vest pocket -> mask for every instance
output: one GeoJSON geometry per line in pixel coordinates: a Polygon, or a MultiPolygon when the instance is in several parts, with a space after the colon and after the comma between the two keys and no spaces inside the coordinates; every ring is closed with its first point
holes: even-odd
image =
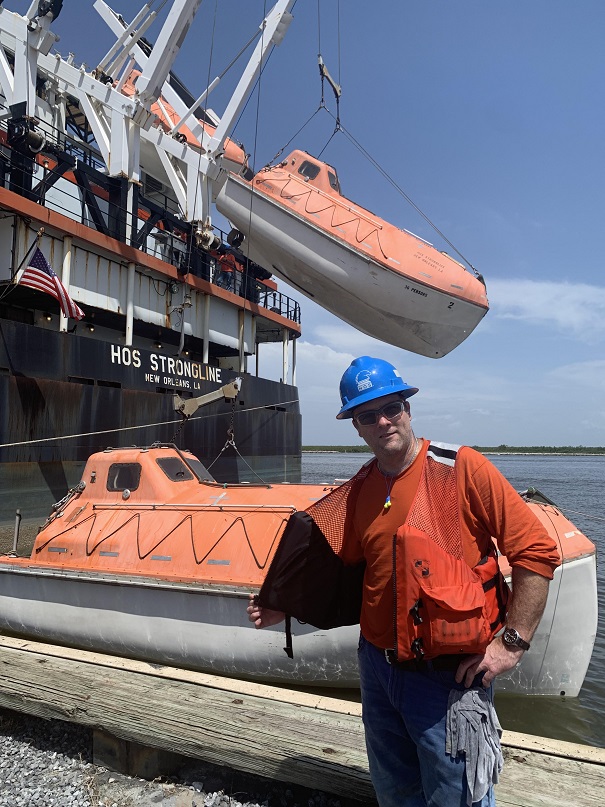
{"type": "Polygon", "coordinates": [[[485,617],[486,600],[481,581],[466,581],[461,585],[436,586],[420,585],[420,602],[416,611],[422,621],[415,626],[417,636],[422,639],[422,647],[427,657],[433,657],[440,654],[471,653],[483,652],[490,639],[488,622],[485,617]]]}

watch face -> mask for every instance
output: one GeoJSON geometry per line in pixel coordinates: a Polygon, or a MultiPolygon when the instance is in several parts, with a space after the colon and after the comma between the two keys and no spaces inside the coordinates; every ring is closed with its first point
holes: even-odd
{"type": "Polygon", "coordinates": [[[514,629],[509,628],[505,630],[503,635],[503,639],[506,644],[515,645],[520,638],[518,632],[514,629]]]}
{"type": "Polygon", "coordinates": [[[526,641],[521,638],[517,630],[512,628],[506,628],[502,636],[503,642],[507,645],[513,647],[518,647],[524,650],[528,650],[530,646],[526,641]]]}

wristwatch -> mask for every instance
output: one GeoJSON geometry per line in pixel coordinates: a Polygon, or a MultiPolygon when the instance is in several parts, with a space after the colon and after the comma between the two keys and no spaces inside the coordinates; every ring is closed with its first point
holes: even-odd
{"type": "Polygon", "coordinates": [[[502,635],[502,640],[505,646],[512,649],[519,648],[526,651],[530,649],[530,644],[521,638],[517,630],[513,628],[507,627],[502,635]]]}

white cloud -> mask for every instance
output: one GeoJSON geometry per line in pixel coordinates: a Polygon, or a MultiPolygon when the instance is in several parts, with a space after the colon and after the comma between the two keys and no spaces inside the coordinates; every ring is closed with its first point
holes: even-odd
{"type": "MultiPolygon", "coordinates": [[[[498,281],[491,294],[494,321],[501,324],[493,329],[483,327],[447,358],[435,361],[386,345],[359,332],[312,305],[306,318],[305,337],[297,341],[297,382],[301,404],[304,444],[357,444],[361,442],[348,420],[335,421],[340,402],[338,391],[340,377],[356,355],[377,355],[396,365],[407,382],[420,388],[420,394],[411,402],[416,433],[436,440],[483,445],[605,445],[605,415],[601,402],[605,388],[605,359],[601,350],[579,341],[585,337],[582,326],[595,338],[604,334],[605,291],[596,286],[573,287],[566,283],[540,283],[533,281],[498,281]],[[535,334],[529,334],[512,325],[502,333],[502,321],[506,316],[535,324],[535,334]],[[562,347],[561,330],[575,339],[575,347],[567,339],[562,347]]],[[[261,375],[279,378],[281,371],[281,344],[261,345],[261,375]],[[271,356],[278,371],[271,376],[268,372],[271,356]]]]}
{"type": "Polygon", "coordinates": [[[590,341],[605,335],[605,288],[598,286],[581,283],[557,282],[546,282],[523,279],[490,280],[488,291],[492,316],[511,319],[523,320],[540,325],[549,325],[583,340],[590,341]]]}
{"type": "Polygon", "coordinates": [[[386,345],[382,342],[344,323],[339,323],[336,319],[332,324],[321,324],[315,327],[313,334],[315,338],[326,344],[341,345],[346,345],[348,351],[352,354],[351,359],[362,355],[379,356],[384,356],[386,345]]]}
{"type": "Polygon", "coordinates": [[[559,391],[561,396],[568,400],[578,393],[580,388],[588,393],[605,392],[605,360],[590,360],[561,366],[549,372],[546,377],[559,391]]]}

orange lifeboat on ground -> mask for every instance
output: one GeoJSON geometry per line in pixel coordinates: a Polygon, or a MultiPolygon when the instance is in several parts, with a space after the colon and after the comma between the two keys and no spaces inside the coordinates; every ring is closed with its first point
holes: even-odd
{"type": "MultiPolygon", "coordinates": [[[[283,653],[284,635],[280,626],[257,632],[246,617],[248,593],[260,588],[290,514],[308,507],[333,489],[333,485],[285,484],[218,484],[192,454],[168,445],[147,448],[109,449],[89,457],[81,483],[56,507],[38,535],[30,557],[0,556],[0,630],[31,638],[242,678],[351,688],[358,684],[357,655],[358,625],[324,631],[305,624],[293,623],[294,659],[283,653]]],[[[545,615],[520,666],[498,680],[499,687],[517,693],[577,695],[584,679],[595,639],[597,611],[595,546],[546,499],[535,495],[525,498],[559,546],[564,561],[551,585],[545,615]]]]}
{"type": "Polygon", "coordinates": [[[489,307],[484,283],[449,256],[414,234],[398,228],[345,198],[341,193],[336,170],[301,151],[294,151],[279,165],[262,170],[249,181],[231,174],[217,198],[217,208],[247,238],[247,252],[253,260],[274,273],[343,320],[373,337],[421,355],[436,358],[447,354],[468,337],[486,313],[489,307]]]}

